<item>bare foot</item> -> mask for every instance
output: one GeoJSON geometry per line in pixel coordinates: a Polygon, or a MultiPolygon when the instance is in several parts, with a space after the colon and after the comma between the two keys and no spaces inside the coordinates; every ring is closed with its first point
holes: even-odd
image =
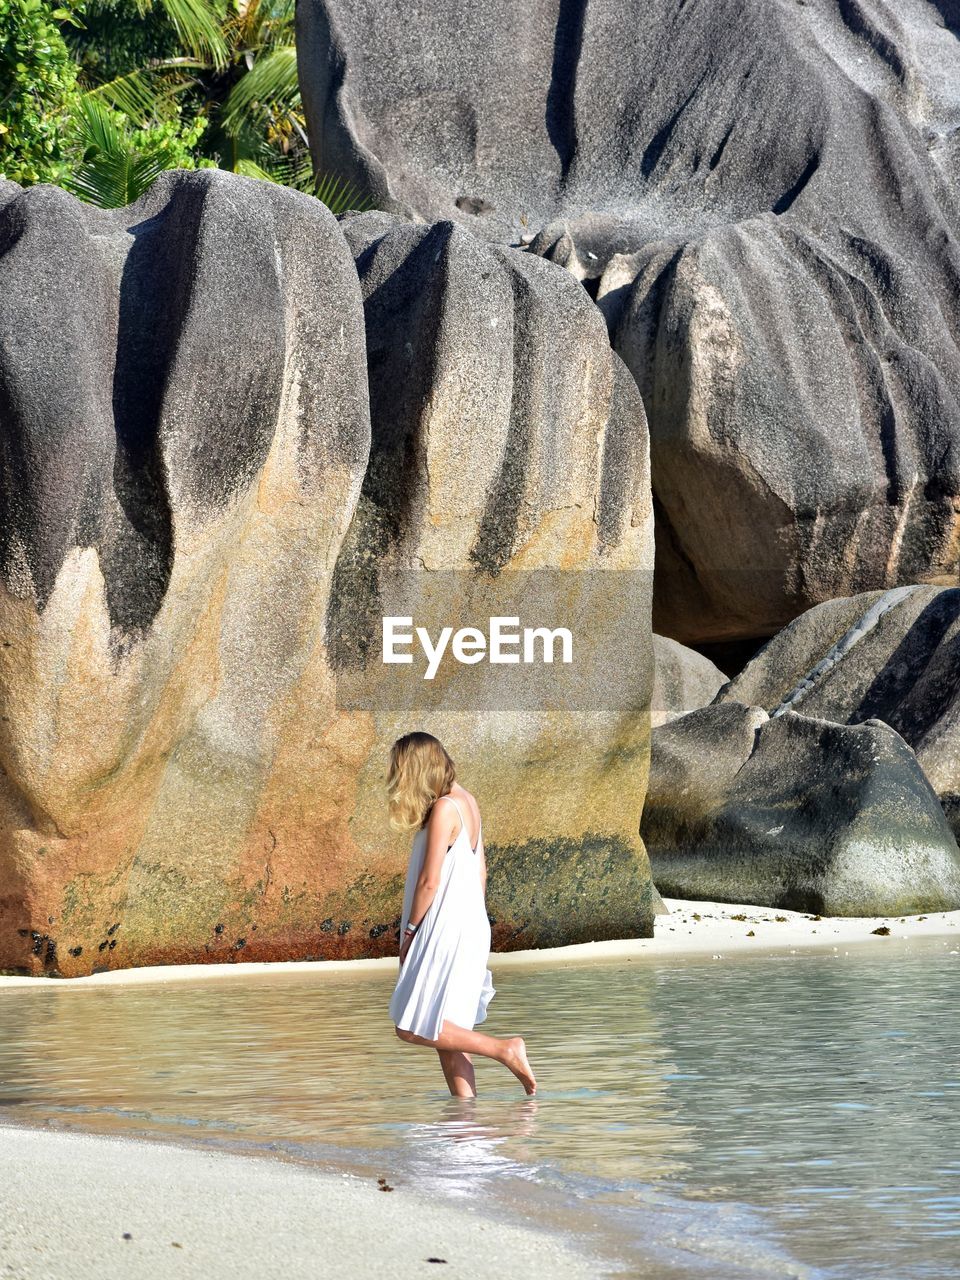
{"type": "Polygon", "coordinates": [[[536,1080],[526,1054],[525,1041],[520,1037],[514,1037],[507,1042],[508,1046],[506,1056],[504,1060],[505,1064],[520,1081],[524,1088],[527,1095],[533,1095],[536,1091],[536,1080]]]}

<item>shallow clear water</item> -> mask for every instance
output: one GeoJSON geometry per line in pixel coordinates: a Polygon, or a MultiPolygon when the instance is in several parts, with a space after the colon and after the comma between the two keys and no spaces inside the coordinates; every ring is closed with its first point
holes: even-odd
{"type": "Polygon", "coordinates": [[[464,1105],[447,1098],[434,1054],[398,1043],[385,1014],[393,980],[386,976],[286,974],[223,981],[66,989],[59,984],[0,991],[0,1113],[8,1121],[161,1136],[340,1162],[454,1197],[491,1199],[500,1207],[551,1213],[569,1227],[602,1238],[630,1275],[678,1276],[801,1276],[836,1279],[960,1277],[960,960],[956,944],[932,941],[892,949],[675,962],[649,961],[501,969],[486,1031],[525,1034],[540,1084],[537,1099],[526,1102],[512,1078],[494,1063],[478,1062],[479,1100],[464,1105]]]}

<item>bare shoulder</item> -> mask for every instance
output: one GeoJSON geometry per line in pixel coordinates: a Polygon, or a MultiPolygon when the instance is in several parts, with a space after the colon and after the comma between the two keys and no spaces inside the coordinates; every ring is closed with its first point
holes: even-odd
{"type": "Polygon", "coordinates": [[[459,827],[459,818],[456,806],[452,803],[441,804],[440,802],[458,798],[451,792],[437,798],[431,809],[427,824],[431,828],[438,826],[447,831],[452,831],[454,827],[459,827]]]}
{"type": "Polygon", "coordinates": [[[458,782],[454,782],[451,788],[450,795],[460,803],[466,803],[475,813],[479,813],[479,806],[475,796],[458,782]]]}

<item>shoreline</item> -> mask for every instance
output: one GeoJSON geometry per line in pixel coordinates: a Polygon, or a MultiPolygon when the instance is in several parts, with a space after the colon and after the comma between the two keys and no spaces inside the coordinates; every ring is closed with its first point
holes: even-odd
{"type": "MultiPolygon", "coordinates": [[[[670,914],[655,916],[654,938],[613,940],[537,950],[491,953],[491,970],[532,965],[668,959],[723,959],[732,954],[770,955],[824,949],[873,946],[882,947],[918,939],[960,939],[960,910],[908,916],[848,917],[818,917],[809,913],[740,904],[663,898],[670,914]],[[888,935],[874,933],[878,928],[888,928],[888,935]]],[[[241,962],[138,967],[66,979],[44,976],[0,975],[0,991],[16,987],[47,986],[54,989],[149,982],[201,981],[283,974],[363,974],[396,972],[396,957],[372,959],[320,961],[241,962]]]]}
{"type": "Polygon", "coordinates": [[[0,1126],[0,1258],[8,1274],[26,1280],[69,1275],[72,1280],[151,1280],[159,1275],[200,1280],[224,1270],[268,1280],[327,1273],[359,1275],[373,1271],[389,1280],[434,1272],[431,1263],[444,1265],[443,1275],[468,1280],[499,1280],[519,1268],[531,1280],[552,1280],[556,1275],[585,1280],[610,1272],[610,1263],[579,1238],[552,1225],[512,1220],[429,1196],[398,1181],[386,1195],[376,1179],[328,1166],[319,1167],[268,1153],[239,1154],[150,1139],[6,1124],[0,1126]]]}
{"type": "MultiPolygon", "coordinates": [[[[529,1280],[630,1274],[678,1275],[673,1205],[622,1221],[582,1192],[532,1180],[507,1183],[465,1200],[418,1183],[418,1170],[389,1151],[334,1150],[324,1142],[309,1151],[295,1140],[245,1144],[240,1138],[208,1139],[185,1133],[73,1128],[55,1118],[33,1123],[0,1114],[0,1270],[19,1280],[155,1280],[155,1276],[203,1280],[219,1268],[276,1280],[333,1269],[348,1275],[374,1271],[390,1280],[435,1273],[472,1280],[493,1280],[520,1272],[529,1280]],[[389,1178],[389,1195],[378,1183],[389,1178]]],[[[670,914],[657,918],[655,937],[492,956],[491,966],[523,967],[594,963],[731,960],[750,955],[877,955],[893,946],[899,956],[928,953],[931,945],[960,950],[960,911],[913,917],[829,918],[748,906],[666,899],[670,914]]],[[[394,973],[395,959],[372,961],[244,966],[256,972],[394,973]]],[[[150,970],[122,970],[71,983],[138,980],[171,980],[150,970]]],[[[199,980],[243,972],[243,966],[200,966],[186,976],[199,980]]],[[[19,978],[19,987],[45,980],[19,978]]]]}

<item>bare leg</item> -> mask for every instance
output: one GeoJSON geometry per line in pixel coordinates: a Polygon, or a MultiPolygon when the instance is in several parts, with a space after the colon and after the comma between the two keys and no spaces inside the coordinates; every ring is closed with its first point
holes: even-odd
{"type": "Polygon", "coordinates": [[[438,1054],[445,1078],[451,1094],[455,1097],[468,1098],[476,1098],[475,1074],[472,1062],[468,1054],[456,1051],[439,1049],[438,1054]]]}
{"type": "Polygon", "coordinates": [[[433,1041],[398,1028],[397,1035],[406,1042],[443,1050],[479,1055],[501,1062],[518,1078],[529,1096],[536,1092],[536,1080],[527,1058],[524,1040],[520,1037],[500,1039],[444,1021],[440,1036],[433,1041]]]}

